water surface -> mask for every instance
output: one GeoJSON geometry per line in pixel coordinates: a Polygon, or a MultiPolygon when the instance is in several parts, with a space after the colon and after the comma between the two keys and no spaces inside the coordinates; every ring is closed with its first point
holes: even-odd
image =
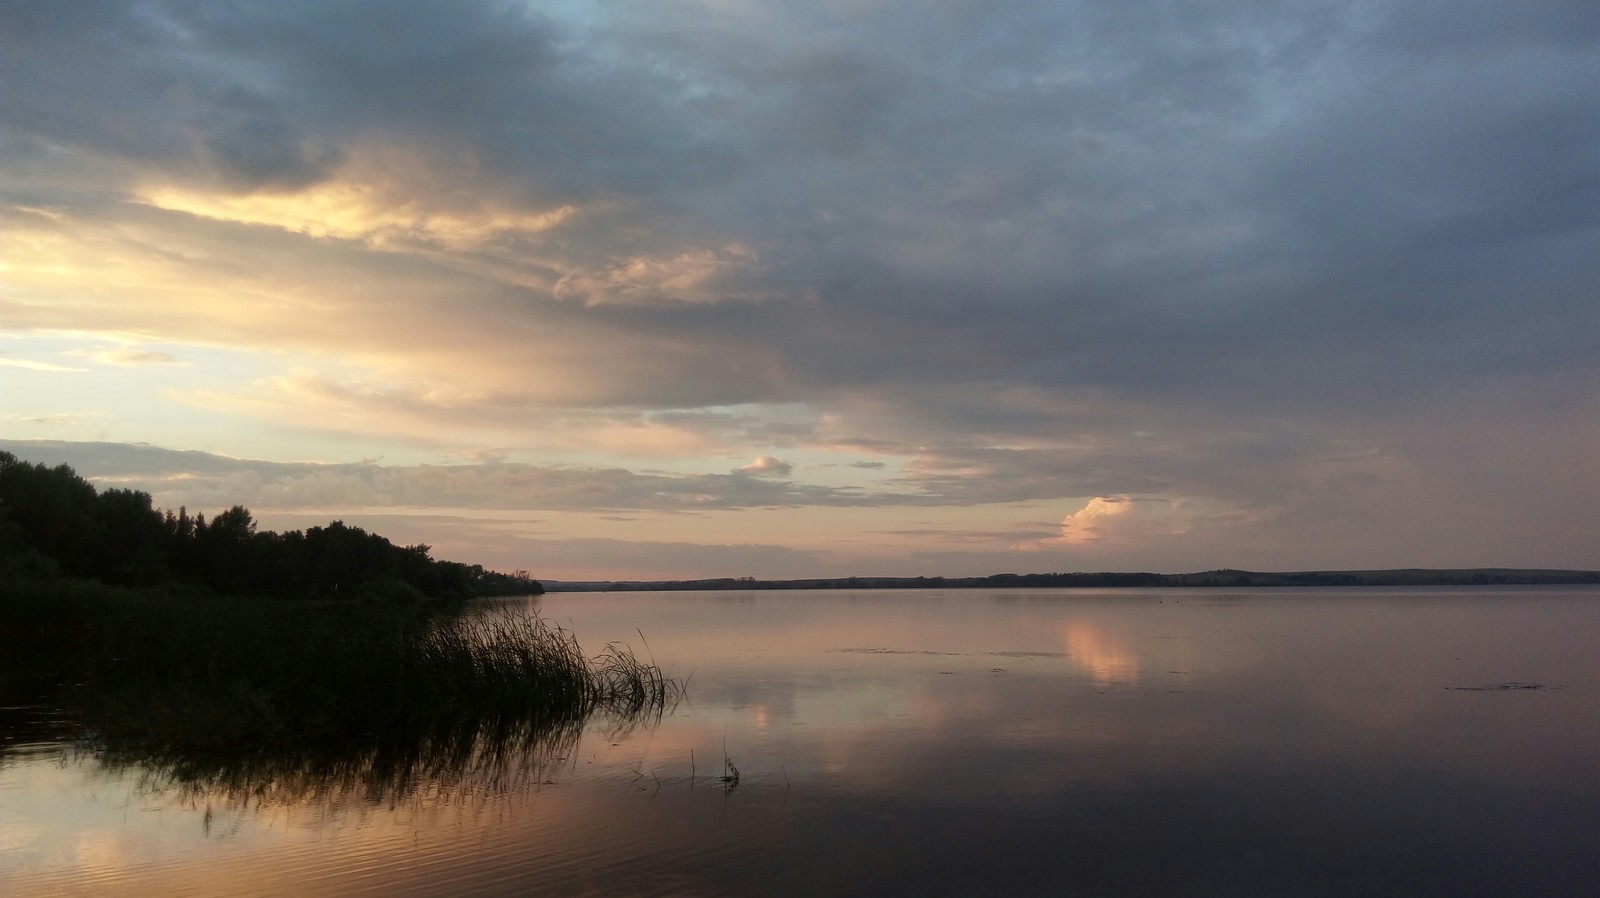
{"type": "Polygon", "coordinates": [[[177,895],[524,894],[1589,895],[1600,879],[1600,590],[1550,588],[1393,590],[816,591],[554,594],[529,602],[592,649],[620,640],[688,682],[687,699],[656,725],[621,729],[603,722],[542,752],[421,768],[400,779],[359,771],[331,780],[277,773],[186,783],[170,769],[106,759],[62,740],[48,708],[10,711],[0,761],[0,891],[9,896],[104,893],[177,895]]]}

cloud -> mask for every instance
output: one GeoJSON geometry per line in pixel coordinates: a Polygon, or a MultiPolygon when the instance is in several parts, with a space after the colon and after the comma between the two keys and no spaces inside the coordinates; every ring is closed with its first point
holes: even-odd
{"type": "Polygon", "coordinates": [[[60,365],[53,363],[22,359],[0,358],[0,366],[15,367],[35,371],[51,373],[83,373],[86,369],[60,365]]]}
{"type": "MultiPolygon", "coordinates": [[[[645,10],[404,1],[374,11],[354,4],[97,5],[92,29],[77,6],[40,3],[10,16],[0,95],[0,227],[7,233],[5,333],[129,339],[129,350],[83,350],[145,390],[148,420],[204,421],[200,445],[239,447],[236,423],[277,435],[285,459],[309,436],[369,456],[389,444],[447,455],[488,446],[541,454],[538,466],[430,476],[476,502],[495,499],[468,481],[509,478],[544,502],[662,508],[703,493],[714,504],[1059,504],[1125,496],[1316,530],[1347,556],[1386,554],[1395,540],[1443,555],[1454,544],[1587,558],[1570,531],[1600,489],[1590,460],[1600,368],[1600,304],[1593,303],[1600,241],[1600,23],[1587,0],[1437,5],[1218,3],[1184,13],[1078,3],[848,5],[658,3],[645,10]],[[764,455],[815,473],[826,463],[853,467],[861,493],[745,476],[737,485],[681,473],[764,455]],[[246,356],[248,376],[162,366],[148,346],[246,356]],[[1516,492],[1542,512],[1514,535],[1491,523],[1516,492]],[[651,482],[638,459],[680,472],[651,482]]],[[[0,363],[44,373],[71,370],[25,344],[0,363]]],[[[1156,504],[1094,525],[1116,534],[1156,504]]],[[[334,479],[361,496],[375,490],[346,471],[334,479]]]]}
{"type": "Polygon", "coordinates": [[[424,333],[483,358],[462,379],[504,370],[559,401],[672,406],[825,398],[835,389],[934,381],[1165,392],[1175,405],[1228,392],[1288,405],[1318,394],[1369,402],[1379,390],[1415,393],[1480,365],[1582,364],[1592,313],[1575,290],[1587,266],[1585,175],[1594,162],[1586,109],[1592,74],[1589,18],[1560,3],[1542,6],[1490,43],[1501,14],[1477,5],[1462,14],[1215,6],[1201,22],[1033,5],[965,14],[961,28],[886,15],[837,24],[831,12],[795,9],[730,20],[684,4],[650,15],[576,21],[472,3],[446,13],[410,2],[390,7],[381,23],[355,10],[295,7],[199,13],[177,5],[111,10],[94,36],[45,10],[26,17],[7,117],[23,157],[11,190],[81,229],[125,219],[62,253],[113,259],[138,247],[182,286],[166,315],[127,316],[204,339],[251,339],[265,346],[333,344],[373,364],[437,370],[441,347],[405,359],[424,333]],[[1529,307],[1511,248],[1540,254],[1543,277],[1568,281],[1529,307]],[[262,313],[219,333],[215,304],[247,284],[262,313]],[[129,240],[128,210],[106,194],[170,213],[153,239],[129,240]],[[332,297],[384,296],[407,312],[374,329],[368,304],[332,297]],[[221,221],[253,225],[202,249],[194,233],[221,221]],[[69,77],[24,77],[64,59],[93,58],[69,77]],[[255,258],[221,262],[249,233],[255,258]],[[531,340],[556,332],[562,340],[518,359],[531,340]],[[269,252],[258,229],[286,231],[269,252]]]}
{"type": "Polygon", "coordinates": [[[0,420],[7,420],[25,423],[49,426],[78,426],[85,425],[94,419],[104,417],[104,413],[86,412],[37,415],[31,415],[10,413],[0,414],[0,420]]]}
{"type": "MultiPolygon", "coordinates": [[[[773,515],[760,532],[777,534],[815,563],[804,575],[869,571],[889,575],[992,573],[1007,570],[1200,570],[1221,567],[1296,568],[1493,565],[1506,554],[1530,566],[1585,567],[1588,500],[1597,498],[1586,471],[1568,468],[1551,481],[1552,463],[1591,443],[1519,445],[1512,434],[1487,444],[1459,433],[1441,437],[1452,449],[1411,466],[1370,453],[1318,460],[1290,491],[1260,502],[1237,498],[1101,495],[1087,499],[972,505],[961,495],[822,487],[736,474],[692,475],[504,463],[449,465],[308,464],[256,461],[139,445],[53,441],[0,441],[0,447],[28,461],[69,464],[99,485],[148,490],[160,506],[208,510],[243,503],[266,518],[406,519],[405,539],[433,544],[431,517],[468,517],[489,528],[506,515],[569,515],[545,530],[565,531],[581,521],[603,521],[606,528],[640,528],[623,541],[674,541],[682,526],[666,523],[683,515],[773,515]],[[1506,456],[1531,466],[1528,474],[1463,495],[1446,490],[1462,469],[1503,468],[1506,456]],[[1055,530],[1039,522],[1038,513],[1066,504],[1068,510],[1055,530]],[[922,521],[929,508],[945,509],[939,521],[922,521]],[[1568,508],[1558,500],[1568,493],[1581,499],[1568,508]],[[968,527],[977,519],[997,526],[968,527]]],[[[720,531],[749,538],[756,520],[719,521],[720,531]]],[[[613,538],[585,530],[565,534],[571,538],[613,538]]],[[[476,558],[469,541],[456,554],[476,558]]]]}
{"type": "Polygon", "coordinates": [[[760,456],[749,463],[736,469],[734,473],[751,476],[785,478],[791,476],[793,472],[793,465],[779,458],[768,456],[760,456]]]}
{"type": "MultiPolygon", "coordinates": [[[[1124,495],[1091,497],[1081,508],[1062,518],[1058,534],[1018,547],[1028,550],[1047,548],[1068,550],[1089,548],[1100,552],[1133,546],[1147,547],[1189,540],[1197,529],[1209,528],[1215,531],[1240,524],[1247,515],[1237,510],[1220,511],[1216,503],[1156,497],[1137,497],[1124,495]]],[[[1251,524],[1269,524],[1274,513],[1257,513],[1251,524]]]]}
{"type": "Polygon", "coordinates": [[[184,366],[188,364],[165,352],[127,347],[103,348],[67,350],[65,354],[77,358],[85,358],[98,364],[123,367],[184,366]]]}
{"type": "Polygon", "coordinates": [[[930,527],[886,531],[891,535],[929,542],[986,545],[997,547],[1013,545],[1019,540],[1032,541],[1049,539],[1055,531],[1033,529],[1026,525],[1018,525],[1006,530],[960,530],[930,527]]]}
{"type": "Polygon", "coordinates": [[[262,509],[385,507],[578,510],[591,511],[646,510],[681,512],[728,509],[809,506],[839,507],[938,502],[937,498],[784,482],[772,478],[787,476],[787,463],[771,458],[754,474],[677,474],[640,472],[617,468],[546,466],[501,462],[455,465],[406,465],[289,463],[230,458],[201,452],[169,450],[146,445],[0,440],[0,447],[25,460],[69,464],[92,481],[149,490],[159,506],[207,507],[240,504],[262,509]]]}
{"type": "Polygon", "coordinates": [[[752,268],[759,263],[748,248],[736,243],[717,249],[689,250],[671,258],[635,257],[614,262],[601,272],[569,272],[555,283],[552,292],[557,299],[577,299],[586,304],[714,303],[737,300],[759,300],[762,294],[753,290],[752,268]]]}
{"type": "Polygon", "coordinates": [[[584,538],[576,539],[518,539],[483,546],[489,553],[528,560],[539,569],[569,572],[562,579],[613,579],[617,557],[631,558],[629,578],[646,579],[686,579],[751,576],[754,571],[771,572],[770,577],[801,578],[818,569],[823,553],[784,546],[757,544],[709,544],[674,541],[634,541],[584,538]]]}
{"type": "Polygon", "coordinates": [[[152,207],[218,221],[279,228],[315,238],[335,238],[359,241],[373,249],[422,251],[435,248],[462,251],[476,250],[511,235],[532,236],[557,227],[577,210],[567,204],[538,213],[500,209],[491,204],[478,204],[461,209],[430,208],[406,197],[400,185],[364,183],[356,173],[346,179],[293,193],[250,194],[233,196],[165,189],[141,196],[142,202],[152,207]]]}
{"type": "Polygon", "coordinates": [[[1108,497],[1093,497],[1082,509],[1062,519],[1060,540],[1069,544],[1104,540],[1110,537],[1116,526],[1123,519],[1128,517],[1135,507],[1132,498],[1126,495],[1108,497]]]}
{"type": "MultiPolygon", "coordinates": [[[[617,557],[631,558],[627,576],[638,579],[679,579],[749,576],[751,571],[772,571],[776,577],[810,577],[825,560],[823,553],[756,542],[713,543],[670,539],[627,539],[566,535],[532,530],[527,520],[486,520],[481,517],[446,514],[411,514],[366,511],[338,515],[348,524],[382,534],[398,544],[429,544],[435,557],[474,563],[501,570],[527,569],[544,579],[589,580],[617,579],[617,557]]],[[[271,513],[257,517],[275,529],[301,529],[327,524],[328,515],[271,513]]]]}
{"type": "Polygon", "coordinates": [[[469,458],[481,443],[517,444],[566,451],[590,451],[637,457],[676,458],[720,453],[729,442],[765,442],[786,429],[747,411],[655,411],[632,408],[580,408],[549,402],[547,396],[525,392],[512,383],[502,390],[449,382],[388,383],[357,377],[331,377],[309,369],[265,378],[235,390],[193,389],[172,391],[175,399],[195,407],[276,422],[291,421],[298,429],[348,435],[381,434],[387,439],[447,449],[444,454],[469,458]]]}

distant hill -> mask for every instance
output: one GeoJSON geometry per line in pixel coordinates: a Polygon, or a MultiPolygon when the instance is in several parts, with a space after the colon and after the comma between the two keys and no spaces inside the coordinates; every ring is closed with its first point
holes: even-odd
{"type": "Polygon", "coordinates": [[[1229,587],[1385,586],[1541,585],[1600,584],[1600,571],[1493,568],[1455,569],[1411,569],[1342,571],[1261,572],[1227,569],[1178,574],[1135,572],[997,574],[981,577],[866,577],[765,580],[749,578],[720,578],[689,580],[633,581],[541,581],[548,592],[689,590],[886,589],[905,588],[1020,588],[1229,587]]]}

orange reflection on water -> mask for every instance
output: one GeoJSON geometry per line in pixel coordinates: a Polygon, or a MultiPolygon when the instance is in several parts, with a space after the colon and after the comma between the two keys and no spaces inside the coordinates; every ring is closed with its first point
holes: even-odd
{"type": "Polygon", "coordinates": [[[1137,684],[1140,671],[1139,659],[1130,648],[1106,634],[1095,626],[1080,621],[1066,624],[1064,638],[1068,659],[1092,677],[1096,685],[1137,684]]]}

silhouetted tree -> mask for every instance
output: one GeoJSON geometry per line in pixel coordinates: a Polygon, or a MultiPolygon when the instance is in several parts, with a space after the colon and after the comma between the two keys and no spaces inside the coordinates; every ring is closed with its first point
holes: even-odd
{"type": "Polygon", "coordinates": [[[522,570],[513,576],[430,558],[428,545],[397,547],[385,538],[335,520],[325,527],[282,533],[260,531],[249,510],[238,504],[207,520],[203,513],[190,518],[184,506],[175,514],[155,509],[150,494],[121,488],[100,492],[66,465],[51,468],[22,461],[0,451],[0,576],[72,576],[97,578],[121,585],[147,585],[173,580],[201,584],[219,592],[295,596],[404,599],[422,596],[455,597],[542,592],[542,587],[522,570]]]}
{"type": "Polygon", "coordinates": [[[21,461],[9,453],[0,452],[0,511],[6,523],[15,526],[26,546],[55,561],[65,574],[95,577],[99,529],[97,496],[94,487],[64,464],[53,468],[21,461]]]}
{"type": "Polygon", "coordinates": [[[162,514],[153,507],[149,493],[124,489],[109,489],[99,495],[98,512],[100,547],[97,573],[106,581],[127,585],[149,585],[165,579],[169,571],[166,551],[168,539],[162,514]]]}

